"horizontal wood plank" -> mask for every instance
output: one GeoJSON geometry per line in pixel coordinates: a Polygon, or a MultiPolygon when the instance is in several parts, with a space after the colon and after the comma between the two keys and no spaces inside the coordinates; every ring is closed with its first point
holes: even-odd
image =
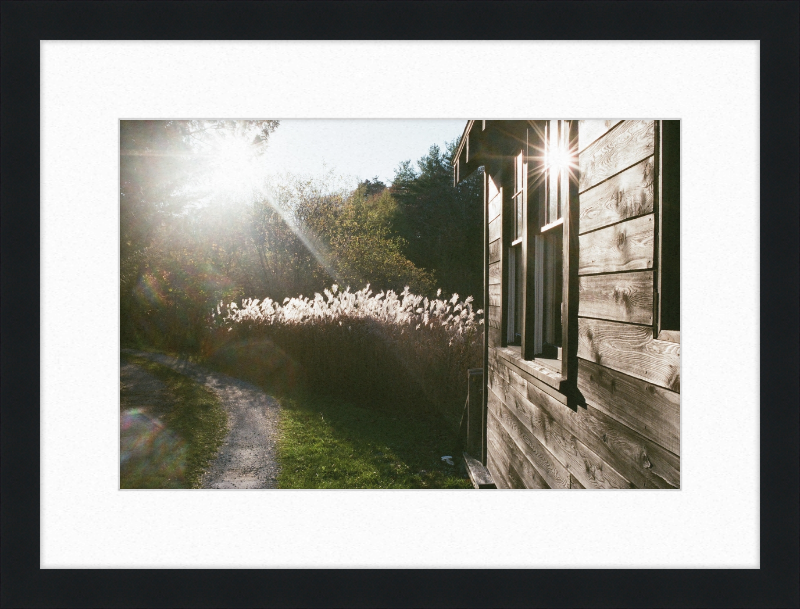
{"type": "Polygon", "coordinates": [[[489,257],[488,262],[492,263],[500,261],[501,257],[501,240],[497,239],[489,243],[489,257]]]}
{"type": "Polygon", "coordinates": [[[489,409],[489,416],[496,418],[513,441],[517,448],[536,469],[551,488],[569,488],[569,473],[566,468],[540,441],[535,438],[517,418],[510,409],[503,407],[502,400],[494,393],[493,400],[494,408],[489,409]]]}
{"type": "Polygon", "coordinates": [[[629,273],[617,273],[606,275],[580,276],[579,281],[579,307],[578,314],[581,316],[644,324],[653,324],[653,270],[629,273]]]}
{"type": "Polygon", "coordinates": [[[488,286],[489,290],[489,305],[498,307],[502,306],[501,299],[501,284],[493,284],[488,286]]]}
{"type": "Polygon", "coordinates": [[[602,120],[595,119],[591,120],[579,120],[579,151],[583,151],[587,147],[621,121],[618,119],[610,119],[602,120]]]}
{"type": "MultiPolygon", "coordinates": [[[[495,366],[489,363],[489,388],[500,396],[510,395],[509,385],[530,402],[545,411],[555,420],[638,488],[676,488],[679,484],[679,457],[641,435],[589,404],[585,407],[580,406],[574,411],[523,378],[514,370],[503,365],[495,366]]],[[[512,403],[514,397],[503,398],[512,403]]]]}
{"type": "Polygon", "coordinates": [[[496,352],[495,355],[521,371],[525,375],[531,377],[537,381],[546,385],[552,388],[551,394],[557,398],[561,395],[559,391],[563,380],[560,370],[556,370],[541,363],[537,360],[526,360],[522,358],[520,347],[508,347],[496,352]]]}
{"type": "Polygon", "coordinates": [[[668,330],[661,330],[658,336],[658,340],[680,344],[680,331],[668,330]]]}
{"type": "Polygon", "coordinates": [[[504,473],[510,488],[543,489],[550,488],[545,480],[532,464],[525,459],[522,453],[496,418],[490,415],[488,421],[487,442],[498,466],[504,473]]]}
{"type": "Polygon", "coordinates": [[[489,306],[488,309],[488,324],[490,328],[500,329],[502,320],[501,315],[501,307],[489,306]]]}
{"type": "Polygon", "coordinates": [[[578,318],[579,343],[578,350],[578,357],[680,393],[680,344],[654,340],[651,328],[601,320],[578,318]]]}
{"type": "Polygon", "coordinates": [[[595,230],[626,219],[654,212],[654,156],[650,157],[604,182],[582,193],[579,198],[579,230],[581,234],[591,230],[595,230]]]}
{"type": "Polygon", "coordinates": [[[511,385],[500,384],[500,388],[505,390],[500,396],[502,403],[496,406],[496,412],[501,415],[497,417],[505,422],[504,408],[509,410],[531,435],[543,445],[587,488],[631,488],[631,483],[604,461],[551,416],[546,410],[539,407],[511,385]]]}
{"type": "Polygon", "coordinates": [[[654,234],[654,213],[630,220],[579,236],[578,273],[581,275],[653,268],[654,234]]]}
{"type": "Polygon", "coordinates": [[[498,216],[493,220],[489,222],[489,232],[488,236],[489,244],[496,240],[500,239],[502,231],[502,217],[498,216]]]}
{"type": "Polygon", "coordinates": [[[578,189],[582,192],[642,160],[654,154],[654,121],[650,120],[623,121],[579,154],[580,177],[578,189]]]}
{"type": "Polygon", "coordinates": [[[491,199],[488,205],[488,217],[489,223],[495,219],[500,215],[502,204],[502,197],[498,194],[491,199]]]}
{"type": "Polygon", "coordinates": [[[507,367],[513,370],[527,381],[535,385],[541,390],[548,394],[555,399],[565,404],[567,403],[567,399],[565,395],[559,391],[558,387],[554,387],[552,383],[545,383],[531,373],[532,368],[527,364],[531,364],[535,362],[517,360],[516,358],[508,359],[507,356],[506,348],[498,348],[489,352],[489,366],[492,368],[503,369],[507,367]]]}
{"type": "Polygon", "coordinates": [[[489,285],[502,283],[501,268],[501,262],[490,263],[488,267],[489,269],[489,276],[488,281],[489,285]]]}
{"type": "Polygon", "coordinates": [[[578,375],[578,388],[590,404],[600,410],[675,454],[680,456],[680,394],[671,391],[585,360],[579,358],[578,375]]]}
{"type": "Polygon", "coordinates": [[[487,467],[498,489],[513,489],[514,487],[509,480],[505,467],[499,463],[499,452],[490,450],[487,459],[487,467]]]}

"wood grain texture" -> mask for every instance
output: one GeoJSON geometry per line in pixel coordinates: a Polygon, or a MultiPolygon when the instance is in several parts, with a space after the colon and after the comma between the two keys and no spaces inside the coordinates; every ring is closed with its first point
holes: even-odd
{"type": "Polygon", "coordinates": [[[655,340],[652,335],[652,328],[608,321],[579,318],[578,323],[579,336],[578,357],[680,393],[680,344],[655,340]]]}
{"type": "Polygon", "coordinates": [[[566,396],[551,384],[546,383],[531,374],[531,367],[527,365],[533,362],[506,359],[506,348],[498,348],[490,351],[488,357],[489,365],[490,369],[495,369],[502,370],[506,368],[512,369],[527,381],[535,385],[542,391],[548,394],[554,399],[566,404],[567,400],[566,396]],[[524,368],[517,364],[525,364],[524,368]]]}
{"type": "Polygon", "coordinates": [[[533,465],[524,458],[522,452],[516,449],[514,442],[496,418],[490,416],[487,438],[490,449],[495,461],[506,477],[510,488],[545,489],[550,488],[545,480],[533,466],[533,465]]]}
{"type": "Polygon", "coordinates": [[[654,213],[648,215],[626,221],[580,236],[579,240],[578,275],[634,270],[653,269],[654,235],[654,213]]]}
{"type": "Polygon", "coordinates": [[[501,306],[501,288],[500,284],[493,284],[488,286],[489,290],[489,305],[499,307],[501,306]]]}
{"type": "Polygon", "coordinates": [[[596,119],[592,120],[579,120],[579,151],[582,151],[600,137],[607,132],[621,120],[617,119],[613,119],[599,120],[596,119]]]}
{"type": "Polygon", "coordinates": [[[482,465],[483,464],[466,453],[462,454],[469,477],[475,489],[488,489],[497,488],[488,469],[482,465]]]}
{"type": "Polygon", "coordinates": [[[489,232],[488,239],[490,244],[494,241],[500,239],[502,232],[502,218],[503,217],[499,216],[489,222],[489,232]]]}
{"type": "Polygon", "coordinates": [[[502,280],[501,262],[498,262],[493,263],[489,264],[489,279],[488,281],[489,285],[497,284],[501,284],[502,280]]]}
{"type": "MultiPolygon", "coordinates": [[[[573,410],[553,398],[509,369],[505,368],[494,369],[490,368],[489,383],[497,395],[503,396],[516,392],[544,411],[609,464],[639,488],[676,488],[680,482],[680,457],[635,432],[618,421],[589,405],[573,410]]],[[[510,403],[515,398],[503,397],[510,403]]]]}
{"type": "Polygon", "coordinates": [[[578,387],[588,402],[593,406],[658,444],[676,455],[680,455],[680,394],[671,391],[579,358],[578,379],[578,387]]]}
{"type": "Polygon", "coordinates": [[[652,324],[654,307],[653,300],[653,270],[644,272],[622,273],[603,275],[583,276],[579,278],[579,305],[578,314],[581,316],[643,324],[652,324]]]}
{"type": "Polygon", "coordinates": [[[501,315],[501,307],[497,306],[488,306],[488,324],[490,328],[500,329],[502,320],[501,315]]]}
{"type": "Polygon", "coordinates": [[[488,262],[492,263],[500,261],[501,257],[501,240],[497,239],[489,243],[489,257],[488,262]]]}
{"type": "Polygon", "coordinates": [[[500,464],[498,461],[499,452],[490,450],[487,459],[487,467],[498,489],[511,489],[515,488],[510,481],[508,477],[505,464],[500,464]]]}
{"type": "Polygon", "coordinates": [[[500,383],[499,388],[503,390],[500,404],[495,406],[499,419],[506,423],[506,416],[503,409],[508,409],[533,437],[549,450],[586,488],[631,488],[631,483],[604,461],[551,416],[548,412],[529,400],[515,388],[509,384],[500,383]]]}
{"type": "Polygon", "coordinates": [[[499,194],[491,199],[488,204],[488,218],[489,222],[495,220],[500,214],[502,206],[502,198],[499,194]]]}
{"type": "Polygon", "coordinates": [[[522,358],[520,349],[515,347],[511,347],[502,350],[498,350],[495,355],[499,358],[506,360],[507,364],[511,365],[517,368],[526,375],[532,377],[538,381],[547,385],[557,392],[560,388],[562,380],[561,372],[541,364],[536,359],[530,360],[526,360],[522,358]]]}
{"type": "Polygon", "coordinates": [[[580,168],[580,178],[578,189],[582,192],[627,168],[652,155],[655,150],[655,121],[623,121],[597,140],[578,155],[578,161],[580,168]]]}
{"type": "Polygon", "coordinates": [[[514,443],[514,446],[508,446],[509,454],[515,450],[521,451],[523,455],[533,466],[545,480],[551,488],[569,488],[569,473],[566,468],[540,441],[535,438],[508,408],[504,408],[502,401],[496,394],[490,394],[491,404],[488,415],[496,419],[514,443]]]}
{"type": "Polygon", "coordinates": [[[661,330],[658,336],[658,340],[680,344],[680,331],[661,330]]]}
{"type": "Polygon", "coordinates": [[[490,363],[489,388],[511,404],[516,398],[510,396],[515,393],[544,411],[617,471],[639,488],[675,488],[680,484],[680,458],[589,404],[585,407],[580,406],[573,410],[552,397],[508,367],[502,365],[494,368],[490,363]]]}
{"type": "Polygon", "coordinates": [[[654,120],[646,121],[637,120],[622,122],[579,154],[580,177],[578,189],[582,192],[642,160],[654,154],[654,120]]]}
{"type": "Polygon", "coordinates": [[[570,474],[570,485],[571,489],[584,489],[585,487],[576,479],[574,475],[570,474]]]}
{"type": "Polygon", "coordinates": [[[579,197],[579,217],[580,233],[601,228],[626,219],[654,212],[654,156],[650,157],[604,182],[582,193],[579,197]]]}
{"type": "Polygon", "coordinates": [[[498,328],[493,328],[489,326],[488,329],[488,343],[490,350],[496,348],[500,347],[501,343],[501,332],[498,328]]]}

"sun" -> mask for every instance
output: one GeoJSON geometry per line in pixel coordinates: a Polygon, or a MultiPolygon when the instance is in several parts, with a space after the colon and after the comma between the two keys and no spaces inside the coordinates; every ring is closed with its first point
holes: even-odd
{"type": "Polygon", "coordinates": [[[251,142],[244,138],[232,136],[215,143],[214,148],[209,155],[210,161],[207,178],[212,194],[218,197],[230,197],[235,198],[250,197],[263,186],[265,175],[265,167],[264,160],[259,154],[251,142]]]}

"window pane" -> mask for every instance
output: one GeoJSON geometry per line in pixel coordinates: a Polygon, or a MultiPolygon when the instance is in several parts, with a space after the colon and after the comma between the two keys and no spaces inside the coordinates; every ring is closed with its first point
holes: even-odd
{"type": "Polygon", "coordinates": [[[514,314],[514,340],[515,344],[521,344],[522,319],[523,297],[523,278],[522,249],[520,245],[514,248],[515,254],[515,292],[514,299],[515,303],[514,314]]]}
{"type": "Polygon", "coordinates": [[[555,234],[547,234],[544,239],[544,249],[543,272],[544,278],[543,329],[543,356],[549,358],[555,357],[557,348],[561,346],[562,339],[561,334],[562,271],[563,239],[561,230],[556,230],[555,234]]]}
{"type": "Polygon", "coordinates": [[[554,120],[549,121],[548,146],[548,202],[546,224],[554,222],[560,217],[559,210],[560,178],[561,168],[561,151],[559,145],[559,125],[560,121],[554,120]]]}
{"type": "Polygon", "coordinates": [[[520,192],[523,188],[523,154],[521,153],[516,157],[515,176],[516,176],[515,183],[515,192],[520,192]]]}
{"type": "Polygon", "coordinates": [[[515,197],[515,222],[514,239],[521,238],[523,233],[522,226],[523,228],[523,199],[522,192],[515,197]]]}
{"type": "Polygon", "coordinates": [[[520,244],[509,248],[508,303],[507,343],[510,345],[521,345],[522,312],[523,292],[523,276],[522,249],[520,244]]]}

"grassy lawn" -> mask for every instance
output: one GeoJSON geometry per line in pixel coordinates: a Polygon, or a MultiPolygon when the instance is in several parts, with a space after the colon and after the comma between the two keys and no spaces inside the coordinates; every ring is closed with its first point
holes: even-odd
{"type": "Polygon", "coordinates": [[[121,488],[198,488],[202,474],[215,455],[226,434],[227,416],[219,401],[212,392],[169,368],[145,359],[129,356],[126,360],[143,368],[165,383],[169,402],[157,415],[164,427],[159,433],[176,440],[171,442],[162,442],[163,447],[158,446],[151,453],[151,463],[138,462],[136,467],[121,467],[121,488]]]}
{"type": "Polygon", "coordinates": [[[440,488],[473,488],[461,467],[456,439],[441,430],[436,422],[398,413],[360,408],[344,402],[320,396],[282,397],[281,430],[278,446],[280,467],[279,488],[440,488]],[[456,465],[450,466],[440,459],[445,455],[453,456],[456,465]]]}

